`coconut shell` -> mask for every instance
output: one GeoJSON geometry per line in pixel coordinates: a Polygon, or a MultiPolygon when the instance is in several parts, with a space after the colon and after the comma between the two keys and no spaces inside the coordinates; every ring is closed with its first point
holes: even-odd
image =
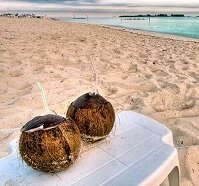
{"type": "Polygon", "coordinates": [[[47,115],[43,116],[39,116],[34,118],[23,126],[21,130],[22,132],[20,138],[19,145],[19,149],[22,159],[30,166],[35,169],[46,172],[58,172],[63,170],[75,161],[78,156],[80,149],[81,140],[81,136],[78,128],[76,124],[70,119],[66,119],[60,116],[52,115],[47,115]]]}
{"type": "Polygon", "coordinates": [[[101,139],[105,137],[109,134],[113,127],[115,119],[115,113],[113,108],[110,102],[109,102],[100,95],[99,94],[91,93],[86,93],[78,98],[73,102],[70,105],[67,111],[67,112],[66,116],[71,118],[74,120],[78,127],[83,138],[89,141],[95,141],[101,139]]]}

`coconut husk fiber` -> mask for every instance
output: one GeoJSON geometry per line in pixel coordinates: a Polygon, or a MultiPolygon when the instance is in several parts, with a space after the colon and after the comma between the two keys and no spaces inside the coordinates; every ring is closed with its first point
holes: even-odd
{"type": "Polygon", "coordinates": [[[67,111],[67,117],[69,117],[73,119],[77,125],[84,140],[85,139],[88,141],[95,141],[101,139],[105,137],[109,134],[113,127],[115,119],[115,113],[113,108],[110,102],[109,102],[100,95],[99,94],[91,93],[86,93],[78,98],[72,103],[70,105],[67,111]]]}
{"type": "Polygon", "coordinates": [[[70,119],[66,119],[60,116],[53,115],[49,115],[41,116],[34,118],[21,128],[22,132],[20,138],[19,145],[19,149],[22,159],[30,166],[35,169],[46,172],[58,172],[66,168],[75,161],[79,154],[81,141],[81,136],[78,128],[76,124],[70,119]],[[40,128],[43,127],[43,129],[40,128]]]}

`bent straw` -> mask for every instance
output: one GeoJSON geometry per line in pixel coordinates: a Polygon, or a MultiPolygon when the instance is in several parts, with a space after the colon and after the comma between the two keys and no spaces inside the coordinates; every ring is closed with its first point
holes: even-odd
{"type": "Polygon", "coordinates": [[[44,106],[46,114],[49,114],[50,112],[47,102],[45,94],[43,89],[40,83],[38,82],[37,81],[37,85],[40,91],[42,98],[42,99],[44,106]]]}
{"type": "Polygon", "coordinates": [[[95,88],[96,94],[99,94],[98,87],[99,83],[98,79],[98,75],[92,61],[91,60],[91,65],[95,75],[95,88]]]}

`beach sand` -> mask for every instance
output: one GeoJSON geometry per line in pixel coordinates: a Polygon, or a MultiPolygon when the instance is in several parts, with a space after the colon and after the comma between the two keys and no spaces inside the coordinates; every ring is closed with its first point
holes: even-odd
{"type": "Polygon", "coordinates": [[[50,109],[60,115],[64,116],[70,103],[79,96],[85,92],[99,90],[100,94],[109,100],[113,105],[117,112],[124,110],[131,110],[142,113],[161,122],[173,131],[174,141],[177,150],[178,148],[181,169],[182,185],[186,186],[191,185],[197,185],[199,176],[199,51],[199,42],[168,38],[121,30],[85,24],[68,23],[61,21],[6,18],[0,18],[0,98],[1,102],[0,107],[0,142],[1,146],[0,157],[6,156],[8,152],[8,142],[19,134],[19,129],[29,120],[38,115],[45,114],[41,97],[36,82],[40,82],[45,91],[50,109]],[[99,79],[98,86],[95,85],[95,74],[91,64],[95,67],[99,79]]]}

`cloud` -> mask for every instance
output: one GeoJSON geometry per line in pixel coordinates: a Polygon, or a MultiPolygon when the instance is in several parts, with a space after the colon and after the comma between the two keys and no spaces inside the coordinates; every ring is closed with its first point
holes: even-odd
{"type": "Polygon", "coordinates": [[[97,3],[97,1],[95,0],[0,0],[0,2],[21,2],[36,3],[56,3],[54,4],[59,3],[63,3],[65,4],[70,3],[68,4],[72,3],[70,4],[75,3],[97,3]]]}
{"type": "Polygon", "coordinates": [[[101,8],[105,9],[109,7],[115,8],[124,6],[123,7],[150,6],[169,6],[190,7],[199,7],[199,0],[0,0],[0,10],[54,10],[59,9],[64,10],[62,9],[78,8],[76,7],[83,8],[101,8]]]}
{"type": "Polygon", "coordinates": [[[199,1],[197,0],[0,0],[0,4],[2,2],[17,2],[24,3],[22,2],[31,3],[51,3],[58,4],[56,3],[71,4],[86,4],[88,3],[98,5],[98,4],[109,5],[119,5],[117,4],[125,5],[180,5],[197,5],[195,4],[199,5],[199,1]]]}
{"type": "Polygon", "coordinates": [[[181,6],[188,5],[186,6],[195,5],[199,5],[199,0],[99,0],[98,3],[105,4],[114,4],[112,5],[120,4],[133,5],[137,6],[135,5],[142,6],[147,6],[151,5],[150,6],[158,5],[162,6],[165,5],[169,6],[167,5],[174,6],[181,6]]]}

